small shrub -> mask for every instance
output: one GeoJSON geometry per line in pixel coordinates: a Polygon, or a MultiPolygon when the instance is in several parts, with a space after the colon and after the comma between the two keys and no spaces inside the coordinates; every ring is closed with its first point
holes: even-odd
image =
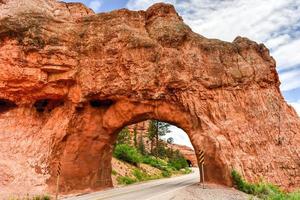
{"type": "Polygon", "coordinates": [[[48,196],[46,195],[42,197],[42,200],[50,200],[51,199],[50,196],[48,196]]]}
{"type": "Polygon", "coordinates": [[[233,179],[234,184],[236,185],[238,190],[242,191],[249,194],[253,194],[254,190],[254,189],[250,184],[246,183],[239,173],[237,171],[233,170],[231,174],[231,175],[233,179]]]}
{"type": "Polygon", "coordinates": [[[299,191],[293,192],[287,195],[287,200],[300,200],[300,189],[299,191]]]}
{"type": "Polygon", "coordinates": [[[166,169],[167,165],[164,161],[161,160],[151,156],[147,156],[145,157],[144,157],[142,162],[146,164],[151,165],[151,166],[159,169],[162,170],[166,169]]]}
{"type": "Polygon", "coordinates": [[[237,188],[238,189],[246,193],[254,195],[263,200],[300,200],[300,192],[296,192],[287,194],[280,190],[280,188],[272,184],[264,182],[262,182],[254,184],[249,183],[242,178],[241,176],[237,171],[233,170],[231,174],[233,181],[237,188]]]}
{"type": "Polygon", "coordinates": [[[126,176],[118,176],[117,179],[118,184],[123,184],[127,185],[135,183],[137,180],[133,178],[126,176]]]}
{"type": "Polygon", "coordinates": [[[134,169],[132,173],[136,178],[138,181],[143,181],[148,180],[148,175],[144,172],[142,172],[142,171],[138,169],[134,169]]]}
{"type": "Polygon", "coordinates": [[[184,169],[182,168],[187,168],[188,166],[188,164],[186,160],[182,157],[180,157],[173,159],[169,160],[168,166],[169,165],[171,167],[175,168],[177,170],[184,169]]]}
{"type": "Polygon", "coordinates": [[[185,174],[189,174],[193,171],[189,168],[185,168],[183,172],[185,174]]]}
{"type": "Polygon", "coordinates": [[[116,146],[114,150],[114,156],[119,159],[132,164],[136,165],[141,162],[141,156],[135,148],[130,146],[126,144],[125,144],[116,145],[116,146]]]}
{"type": "Polygon", "coordinates": [[[26,197],[20,197],[22,198],[18,197],[9,197],[8,200],[24,200],[22,199],[27,200],[51,200],[51,197],[47,195],[43,195],[29,196],[29,195],[28,193],[26,197]]]}
{"type": "Polygon", "coordinates": [[[162,170],[162,176],[165,177],[171,177],[172,173],[168,170],[162,170]]]}
{"type": "Polygon", "coordinates": [[[113,168],[111,174],[113,175],[117,175],[117,173],[113,168]]]}

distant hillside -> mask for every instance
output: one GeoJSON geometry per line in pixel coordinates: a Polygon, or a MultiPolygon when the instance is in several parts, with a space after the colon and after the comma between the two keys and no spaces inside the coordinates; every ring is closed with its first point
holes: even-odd
{"type": "MultiPolygon", "coordinates": [[[[148,134],[149,127],[151,120],[147,120],[145,121],[128,126],[128,129],[130,133],[131,144],[134,144],[134,140],[135,134],[136,132],[136,140],[137,142],[142,140],[144,143],[146,151],[150,151],[151,147],[151,142],[147,136],[148,134]]],[[[178,144],[168,143],[164,140],[160,139],[160,141],[166,145],[166,146],[175,150],[179,150],[180,153],[184,156],[191,166],[198,166],[197,160],[196,158],[195,151],[191,148],[187,146],[178,144]]]]}

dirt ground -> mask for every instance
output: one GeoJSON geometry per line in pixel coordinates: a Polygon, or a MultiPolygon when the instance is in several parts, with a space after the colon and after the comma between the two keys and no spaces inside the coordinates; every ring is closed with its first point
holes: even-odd
{"type": "Polygon", "coordinates": [[[229,188],[218,185],[213,184],[209,184],[205,185],[205,189],[204,189],[197,184],[195,185],[189,186],[184,188],[177,191],[175,197],[171,199],[174,200],[249,200],[250,196],[233,188],[229,188]]]}

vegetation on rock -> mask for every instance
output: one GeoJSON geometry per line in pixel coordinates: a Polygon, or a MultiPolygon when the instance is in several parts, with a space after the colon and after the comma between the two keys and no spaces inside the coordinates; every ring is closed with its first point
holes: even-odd
{"type": "Polygon", "coordinates": [[[16,197],[11,197],[7,199],[10,200],[50,200],[51,198],[50,196],[46,195],[41,195],[31,196],[31,198],[28,194],[27,196],[22,198],[16,197]]]}
{"type": "Polygon", "coordinates": [[[270,183],[269,183],[262,181],[258,183],[249,183],[235,170],[233,170],[231,174],[234,183],[237,189],[246,193],[249,194],[253,195],[263,200],[300,200],[300,191],[296,192],[288,193],[286,193],[280,189],[280,188],[270,183]]]}
{"type": "Polygon", "coordinates": [[[137,150],[136,148],[132,147],[127,144],[119,144],[118,146],[117,144],[114,150],[114,156],[119,159],[132,164],[136,165],[141,162],[141,155],[137,150]]]}

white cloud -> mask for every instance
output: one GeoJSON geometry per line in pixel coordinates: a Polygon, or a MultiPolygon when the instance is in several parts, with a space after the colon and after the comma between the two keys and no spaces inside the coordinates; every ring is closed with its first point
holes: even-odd
{"type": "Polygon", "coordinates": [[[274,50],[272,54],[277,60],[277,64],[280,66],[290,67],[300,63],[300,36],[299,39],[296,39],[286,44],[281,46],[281,47],[274,50]]]}
{"type": "MultiPolygon", "coordinates": [[[[217,38],[227,41],[231,41],[238,35],[247,37],[255,41],[265,43],[267,47],[271,48],[271,53],[278,64],[278,69],[288,68],[300,64],[300,0],[210,0],[169,0],[164,2],[172,3],[188,25],[196,32],[209,38],[217,38]]],[[[134,10],[145,9],[154,3],[160,2],[157,0],[129,0],[127,7],[134,10]]],[[[286,81],[282,81],[282,87],[285,91],[291,88],[300,87],[300,82],[294,79],[290,82],[286,78],[286,81]]]]}
{"type": "Polygon", "coordinates": [[[172,137],[174,139],[174,143],[177,144],[185,145],[189,147],[193,148],[193,147],[188,136],[185,131],[175,126],[171,125],[170,128],[170,130],[171,132],[164,136],[162,138],[166,140],[167,138],[172,137]]]}
{"type": "Polygon", "coordinates": [[[294,108],[298,114],[299,117],[300,115],[300,101],[296,102],[290,102],[289,104],[294,107],[294,108]]]}
{"type": "Polygon", "coordinates": [[[149,7],[155,3],[157,3],[161,2],[175,4],[176,2],[176,0],[129,0],[127,4],[127,7],[132,10],[145,10],[149,7]]]}
{"type": "Polygon", "coordinates": [[[279,46],[287,44],[291,39],[291,37],[287,34],[282,34],[284,35],[280,35],[277,37],[272,38],[266,41],[265,44],[268,48],[273,49],[279,47],[279,46]]]}
{"type": "Polygon", "coordinates": [[[90,2],[88,7],[89,7],[96,12],[98,12],[102,5],[102,2],[98,0],[94,0],[90,2]]]}
{"type": "Polygon", "coordinates": [[[280,87],[281,91],[286,91],[298,88],[300,87],[300,69],[298,70],[294,70],[286,72],[280,74],[280,77],[279,77],[282,84],[280,87]]]}

